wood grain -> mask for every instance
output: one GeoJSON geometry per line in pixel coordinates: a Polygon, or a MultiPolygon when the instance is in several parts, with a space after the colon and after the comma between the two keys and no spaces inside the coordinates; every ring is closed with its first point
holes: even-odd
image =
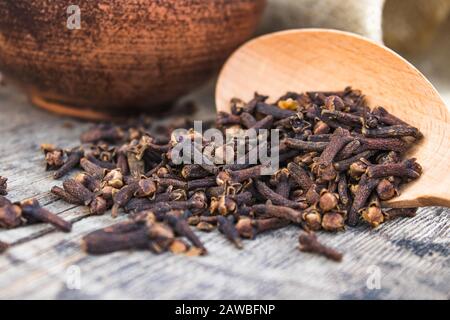
{"type": "MultiPolygon", "coordinates": [[[[423,208],[415,218],[389,222],[376,230],[361,227],[336,234],[319,233],[319,238],[329,245],[336,247],[344,253],[343,263],[336,263],[297,250],[298,227],[291,227],[260,236],[255,241],[244,241],[245,250],[237,250],[217,232],[209,234],[199,233],[211,254],[205,257],[190,258],[168,254],[154,255],[149,252],[120,252],[104,256],[88,256],[80,251],[80,238],[91,231],[127,218],[122,216],[115,220],[108,215],[88,217],[86,209],[69,205],[55,199],[48,191],[55,182],[49,173],[44,171],[43,157],[38,149],[41,142],[55,143],[62,146],[77,145],[80,132],[90,124],[69,120],[73,128],[63,125],[67,120],[30,107],[24,97],[8,87],[0,89],[0,174],[10,177],[10,197],[14,200],[35,196],[51,210],[74,222],[73,231],[67,234],[54,231],[52,227],[44,224],[25,227],[13,230],[0,230],[0,240],[12,243],[12,247],[0,257],[0,298],[5,299],[200,299],[362,299],[450,299],[449,249],[450,239],[450,210],[442,208],[423,208]],[[80,271],[80,290],[70,289],[70,270],[74,267],[80,271]],[[371,290],[366,286],[373,269],[380,274],[380,288],[371,290]]],[[[213,110],[204,108],[199,112],[203,119],[214,116],[213,110]]],[[[211,87],[199,97],[210,106],[205,96],[211,96],[211,87]]]]}
{"type": "Polygon", "coordinates": [[[219,78],[216,93],[216,103],[218,110],[228,110],[230,98],[236,97],[249,101],[255,91],[275,99],[288,91],[300,92],[341,90],[348,86],[361,90],[367,97],[369,105],[373,107],[381,105],[403,120],[419,128],[426,137],[410,152],[409,157],[416,157],[423,168],[422,178],[406,185],[401,196],[390,201],[388,205],[398,207],[412,207],[438,205],[450,207],[450,165],[446,159],[450,159],[450,113],[438,93],[427,79],[414,67],[394,52],[373,42],[356,35],[340,31],[320,29],[303,29],[280,32],[263,36],[247,43],[232,55],[223,68],[219,78]]]}

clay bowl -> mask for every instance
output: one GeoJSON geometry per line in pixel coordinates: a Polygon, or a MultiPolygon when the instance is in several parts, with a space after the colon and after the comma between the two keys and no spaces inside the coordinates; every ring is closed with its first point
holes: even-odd
{"type": "Polygon", "coordinates": [[[74,2],[69,0],[49,1],[29,0],[25,1],[0,1],[0,70],[8,81],[17,84],[25,90],[34,105],[60,113],[91,119],[107,118],[113,115],[145,110],[151,112],[159,109],[200,85],[216,71],[232,51],[251,36],[255,30],[265,5],[265,0],[205,0],[201,1],[185,0],[112,0],[108,1],[88,0],[76,1],[80,9],[81,29],[70,30],[67,26],[68,19],[74,12],[67,14],[67,8],[74,2]]]}

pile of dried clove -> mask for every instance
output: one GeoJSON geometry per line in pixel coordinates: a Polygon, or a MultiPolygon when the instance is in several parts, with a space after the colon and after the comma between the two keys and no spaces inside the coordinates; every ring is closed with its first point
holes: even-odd
{"type": "MultiPolygon", "coordinates": [[[[416,209],[383,209],[380,203],[398,195],[400,185],[420,176],[422,169],[415,159],[403,159],[403,155],[421,136],[419,130],[409,125],[380,107],[370,110],[361,91],[348,88],[339,92],[326,92],[288,93],[273,103],[267,103],[268,97],[257,94],[248,103],[235,98],[231,102],[231,113],[219,112],[215,126],[225,132],[241,129],[277,129],[280,135],[279,169],[275,174],[268,176],[262,174],[265,164],[247,162],[231,164],[175,164],[170,153],[181,141],[171,133],[176,128],[191,128],[192,122],[179,120],[164,125],[142,118],[121,125],[110,123],[98,125],[81,135],[82,146],[67,151],[50,145],[43,145],[48,170],[54,170],[55,179],[65,176],[74,168],[82,169],[75,176],[64,181],[62,187],[52,187],[52,193],[69,203],[88,206],[92,215],[102,215],[110,209],[114,217],[123,212],[129,215],[129,220],[91,233],[83,238],[83,247],[88,253],[99,254],[128,249],[149,249],[156,253],[168,251],[190,255],[204,255],[208,252],[191,227],[207,233],[217,228],[236,248],[243,248],[242,238],[252,239],[260,233],[285,227],[291,224],[299,226],[302,230],[299,238],[300,250],[320,254],[337,261],[343,257],[340,253],[319,243],[314,232],[319,230],[334,231],[344,230],[346,224],[353,226],[362,221],[375,228],[388,219],[414,215],[416,209]]],[[[213,149],[216,155],[223,154],[225,146],[202,140],[202,146],[192,148],[192,153],[213,149]]],[[[196,139],[196,133],[190,130],[187,139],[196,139]]]]}

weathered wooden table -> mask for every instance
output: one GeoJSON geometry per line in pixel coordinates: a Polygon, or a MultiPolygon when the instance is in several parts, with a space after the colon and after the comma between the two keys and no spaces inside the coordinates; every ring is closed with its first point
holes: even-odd
{"type": "MultiPolygon", "coordinates": [[[[11,243],[11,248],[0,257],[0,298],[85,299],[258,299],[398,299],[450,299],[450,266],[449,255],[450,233],[450,209],[432,208],[421,209],[415,218],[392,221],[375,230],[362,226],[344,233],[319,235],[324,242],[340,249],[345,255],[342,264],[297,251],[298,228],[292,227],[260,236],[255,241],[245,241],[245,250],[236,250],[219,233],[200,234],[210,252],[208,256],[191,258],[169,254],[155,255],[149,252],[120,252],[103,256],[88,256],[80,250],[80,238],[87,233],[127,218],[112,219],[108,214],[101,216],[90,216],[85,208],[70,205],[58,200],[48,192],[53,185],[62,183],[52,179],[51,173],[44,170],[43,157],[39,149],[40,144],[46,142],[68,147],[77,146],[79,135],[89,124],[52,115],[29,106],[24,96],[10,87],[0,87],[0,174],[9,178],[9,197],[13,200],[35,197],[50,210],[73,222],[73,231],[67,234],[56,231],[47,224],[32,225],[12,230],[0,230],[0,240],[11,243]]],[[[203,117],[213,114],[211,109],[203,117]]]]}

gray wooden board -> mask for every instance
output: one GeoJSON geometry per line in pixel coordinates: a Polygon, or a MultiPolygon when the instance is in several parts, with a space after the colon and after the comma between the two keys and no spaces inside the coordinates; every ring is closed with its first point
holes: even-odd
{"type": "MultiPolygon", "coordinates": [[[[90,124],[55,116],[31,107],[24,96],[8,86],[0,89],[0,174],[9,178],[9,197],[15,201],[35,196],[49,209],[74,223],[73,231],[67,234],[56,231],[46,224],[28,226],[12,230],[0,230],[0,240],[11,243],[12,247],[0,257],[0,298],[41,299],[230,299],[360,299],[450,299],[449,242],[450,210],[443,208],[423,208],[415,218],[392,221],[375,230],[363,226],[336,234],[319,234],[320,240],[342,251],[345,255],[342,263],[336,263],[310,254],[299,252],[297,248],[299,229],[293,226],[260,236],[255,241],[245,241],[245,250],[235,250],[219,233],[199,233],[210,252],[209,256],[192,258],[170,254],[154,255],[149,252],[120,252],[103,256],[88,256],[80,250],[80,238],[87,233],[127,218],[122,216],[114,220],[108,215],[91,217],[85,208],[68,205],[58,200],[48,192],[52,186],[62,183],[51,178],[51,173],[44,170],[43,157],[39,149],[40,144],[46,142],[68,147],[77,145],[79,133],[90,124]],[[69,121],[73,126],[66,126],[69,121]]],[[[208,86],[200,96],[211,95],[212,89],[208,86]]],[[[213,116],[213,110],[202,114],[202,118],[213,116]]]]}

